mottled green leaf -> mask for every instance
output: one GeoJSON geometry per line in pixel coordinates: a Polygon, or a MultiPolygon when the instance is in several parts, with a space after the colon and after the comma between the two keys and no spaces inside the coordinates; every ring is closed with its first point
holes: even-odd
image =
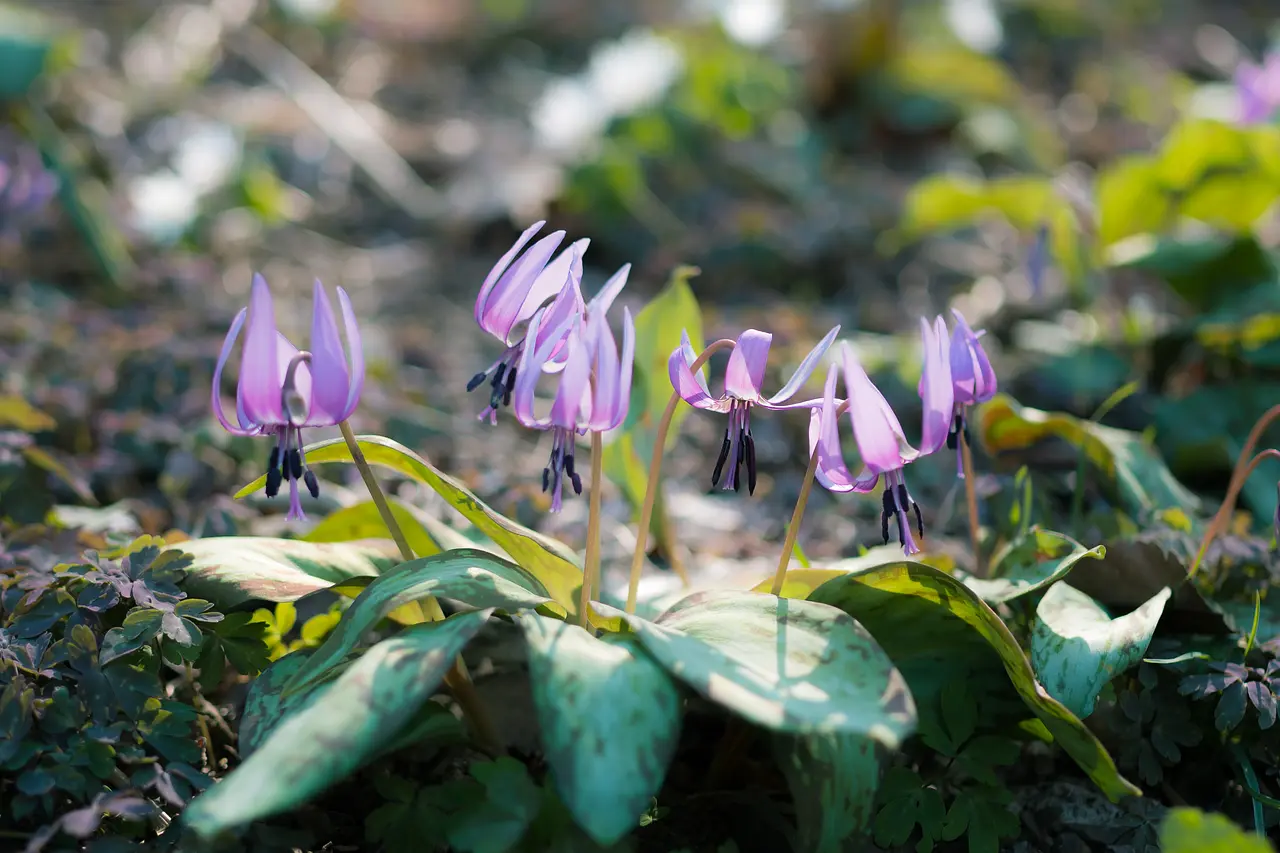
{"type": "Polygon", "coordinates": [[[626,620],[649,652],[672,674],[700,693],[751,722],[774,731],[801,734],[835,733],[864,735],[894,750],[916,728],[915,704],[903,678],[869,633],[856,621],[827,606],[752,592],[720,590],[697,593],[686,597],[653,622],[629,615],[626,620]]]}
{"type": "Polygon", "coordinates": [[[1273,853],[1274,848],[1266,839],[1244,831],[1224,815],[1207,813],[1195,808],[1183,807],[1170,809],[1160,826],[1159,839],[1162,853],[1273,853]]]}
{"type": "Polygon", "coordinates": [[[283,696],[284,688],[313,652],[313,649],[300,649],[275,660],[250,684],[240,722],[238,740],[242,759],[247,757],[257,749],[276,725],[289,713],[306,707],[312,703],[326,685],[322,683],[283,696]]]}
{"type": "Polygon", "coordinates": [[[775,735],[774,750],[777,762],[788,782],[796,812],[796,823],[799,842],[796,849],[817,853],[839,853],[845,849],[847,839],[868,829],[871,824],[885,750],[874,739],[854,734],[823,733],[797,736],[775,735]]]}
{"type": "Polygon", "coordinates": [[[1065,577],[1077,563],[1084,558],[1101,559],[1105,556],[1105,548],[1099,546],[1089,550],[1063,534],[1036,528],[1012,542],[993,558],[990,578],[978,578],[958,573],[968,587],[988,603],[995,604],[1010,601],[1040,590],[1065,577]]]}
{"type": "Polygon", "coordinates": [[[1098,693],[1106,683],[1142,660],[1172,591],[1167,586],[1135,611],[1121,618],[1111,619],[1103,608],[1090,597],[1063,582],[1050,588],[1038,604],[1030,646],[1030,655],[1036,674],[1050,695],[1080,717],[1086,717],[1092,712],[1098,693]]]}
{"type": "Polygon", "coordinates": [[[599,844],[612,845],[636,827],[637,819],[661,787],[680,734],[680,695],[667,673],[644,652],[625,641],[599,639],[577,626],[527,612],[516,615],[529,645],[530,680],[553,786],[580,826],[599,844]]]}
{"type": "Polygon", "coordinates": [[[484,552],[473,550],[456,550],[408,562],[377,578],[364,589],[345,612],[333,631],[295,675],[288,689],[292,692],[309,684],[337,665],[359,645],[365,635],[377,622],[402,605],[432,596],[456,599],[476,608],[498,608],[511,612],[533,608],[550,603],[550,599],[536,591],[538,582],[517,566],[484,552]]]}
{"type": "Polygon", "coordinates": [[[1000,669],[1029,708],[1065,750],[1112,800],[1141,792],[1117,773],[1115,763],[1091,731],[1074,715],[1040,686],[1022,649],[998,615],[958,579],[927,565],[905,561],[828,580],[811,593],[810,600],[836,606],[863,624],[905,676],[921,708],[939,701],[942,687],[953,678],[966,677],[975,680],[991,677],[1000,669]]]}
{"type": "Polygon", "coordinates": [[[435,691],[458,654],[489,617],[489,610],[463,613],[440,622],[417,625],[370,648],[325,690],[323,699],[293,712],[275,727],[250,756],[219,783],[192,801],[183,816],[186,824],[197,833],[206,837],[240,825],[291,809],[348,775],[398,733],[435,691]]]}
{"type": "Polygon", "coordinates": [[[978,408],[974,422],[985,449],[992,455],[1024,450],[1047,439],[1056,438],[1074,445],[1101,476],[1101,485],[1118,505],[1135,516],[1157,510],[1175,508],[1194,513],[1199,507],[1199,499],[1174,478],[1157,452],[1144,441],[1141,434],[1109,427],[1063,413],[1052,413],[1021,406],[1008,396],[1001,394],[978,408]]]}
{"type": "Polygon", "coordinates": [[[189,594],[213,601],[218,608],[226,610],[252,600],[291,601],[355,578],[375,576],[400,563],[394,543],[384,541],[328,543],[315,543],[266,537],[237,537],[209,538],[179,543],[175,548],[194,557],[183,584],[189,594]]]}
{"type": "MultiPolygon", "coordinates": [[[[527,528],[493,510],[459,482],[400,444],[380,436],[359,436],[357,441],[368,463],[389,468],[428,486],[445,498],[452,506],[509,555],[517,564],[535,575],[551,597],[570,614],[576,614],[578,592],[582,582],[582,571],[577,556],[562,543],[527,528]]],[[[312,444],[305,449],[308,464],[350,461],[350,452],[342,438],[312,444]]],[[[235,496],[240,498],[263,487],[265,476],[241,489],[235,496]]]]}

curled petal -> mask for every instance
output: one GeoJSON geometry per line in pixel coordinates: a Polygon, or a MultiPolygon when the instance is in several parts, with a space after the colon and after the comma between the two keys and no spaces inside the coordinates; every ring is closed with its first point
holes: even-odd
{"type": "Polygon", "coordinates": [[[799,366],[782,389],[762,404],[768,407],[772,407],[785,402],[795,395],[809,378],[817,367],[819,362],[833,343],[841,327],[837,325],[828,332],[826,336],[806,355],[799,366]]]}
{"type": "Polygon", "coordinates": [[[313,291],[313,317],[310,342],[311,350],[311,373],[313,384],[308,425],[332,425],[342,420],[349,394],[350,384],[346,358],[333,309],[321,283],[317,278],[313,291]]]}
{"type": "Polygon", "coordinates": [[[610,428],[615,428],[621,425],[628,417],[631,394],[636,340],[634,321],[629,309],[623,308],[623,343],[618,375],[617,398],[610,428]]]}
{"type": "Polygon", "coordinates": [[[853,491],[853,478],[843,458],[838,429],[837,401],[834,397],[839,367],[832,365],[828,372],[821,406],[811,411],[809,432],[810,452],[818,455],[815,479],[828,490],[839,493],[853,491]]]}
{"type": "Polygon", "coordinates": [[[576,429],[580,426],[579,419],[589,423],[592,409],[590,378],[592,365],[589,352],[583,337],[580,323],[575,323],[575,328],[568,334],[565,365],[560,377],[550,416],[552,426],[567,429],[576,429]]]}
{"type": "Polygon", "coordinates": [[[761,392],[772,338],[771,334],[749,328],[738,337],[735,348],[730,355],[725,376],[725,391],[726,395],[753,403],[762,401],[761,392]]]}
{"type": "Polygon", "coordinates": [[[494,285],[480,314],[479,323],[483,329],[506,343],[531,290],[566,233],[562,231],[557,231],[539,240],[512,262],[494,285]]]}
{"type": "Polygon", "coordinates": [[[281,401],[282,383],[284,373],[277,354],[277,340],[279,336],[276,328],[272,298],[268,287],[261,274],[255,274],[251,289],[248,323],[242,355],[238,392],[247,418],[250,422],[260,425],[285,423],[281,401]]]}
{"type": "Polygon", "coordinates": [[[951,369],[956,403],[966,405],[986,401],[996,394],[997,382],[993,369],[980,341],[980,334],[974,332],[960,312],[952,309],[956,324],[951,337],[950,352],[951,369]]]}
{"type": "Polygon", "coordinates": [[[606,313],[619,293],[626,285],[631,267],[629,262],[617,270],[606,282],[601,289],[591,300],[586,309],[590,312],[606,313]]]}
{"type": "MultiPolygon", "coordinates": [[[[534,410],[534,402],[537,384],[542,372],[541,366],[554,346],[558,345],[571,330],[577,317],[570,317],[561,323],[559,327],[544,339],[541,345],[524,347],[518,366],[516,383],[513,389],[512,407],[518,419],[524,426],[535,429],[547,429],[552,425],[549,419],[537,417],[534,410]]],[[[545,320],[547,309],[541,309],[531,320],[529,330],[529,340],[540,339],[539,330],[545,320]]]]}
{"type": "Polygon", "coordinates": [[[478,294],[474,310],[474,316],[477,323],[485,328],[485,313],[494,289],[499,279],[503,274],[513,259],[528,242],[545,224],[544,220],[535,223],[525,230],[511,247],[490,270],[483,283],[478,294]]]}
{"type": "Polygon", "coordinates": [[[232,425],[225,416],[222,404],[220,389],[223,370],[228,360],[247,317],[248,309],[243,307],[236,316],[225,338],[216,363],[212,381],[211,402],[212,410],[223,428],[234,435],[245,436],[258,434],[260,429],[248,422],[238,395],[237,410],[238,425],[232,425]]]}
{"type": "Polygon", "coordinates": [[[311,417],[314,413],[312,396],[314,385],[308,358],[302,356],[299,350],[281,333],[277,331],[277,358],[279,374],[282,378],[280,395],[281,399],[281,409],[284,414],[282,423],[297,425],[305,425],[311,423],[311,417]],[[302,412],[292,411],[285,399],[286,394],[295,395],[302,407],[302,412]]]}
{"type": "Polygon", "coordinates": [[[695,374],[691,368],[697,357],[693,350],[686,331],[682,331],[682,342],[680,347],[673,351],[668,361],[669,375],[673,388],[685,402],[697,408],[710,409],[715,408],[715,402],[708,389],[705,377],[701,369],[695,374]]]}
{"type": "MultiPolygon", "coordinates": [[[[575,242],[560,252],[537,276],[523,300],[506,343],[511,344],[520,339],[519,328],[540,308],[559,296],[572,282],[575,290],[579,288],[583,270],[582,257],[591,240],[585,238],[575,242]]],[[[581,302],[580,290],[577,302],[581,302]]]]}
{"type": "Polygon", "coordinates": [[[924,408],[920,452],[926,454],[934,452],[946,442],[954,412],[955,395],[947,349],[947,332],[945,322],[939,315],[932,326],[924,317],[920,319],[924,353],[924,360],[921,382],[923,388],[922,399],[924,408]]]}
{"type": "MultiPolygon", "coordinates": [[[[540,333],[529,338],[538,348],[556,331],[565,320],[583,315],[585,308],[581,293],[580,284],[583,270],[580,255],[575,253],[568,269],[567,277],[562,288],[549,305],[541,327],[540,333]]],[[[543,372],[553,374],[563,369],[565,362],[564,334],[560,334],[548,356],[543,363],[543,372]]]]}
{"type": "Polygon", "coordinates": [[[868,472],[868,476],[898,469],[918,457],[918,453],[906,440],[899,422],[888,402],[872,382],[846,342],[842,349],[844,377],[850,403],[849,414],[859,451],[868,472]]]}
{"type": "Polygon", "coordinates": [[[346,420],[356,408],[362,391],[365,378],[365,366],[361,335],[349,297],[343,288],[338,287],[337,292],[344,323],[349,351],[349,370],[350,382],[348,396],[340,420],[346,420]]]}

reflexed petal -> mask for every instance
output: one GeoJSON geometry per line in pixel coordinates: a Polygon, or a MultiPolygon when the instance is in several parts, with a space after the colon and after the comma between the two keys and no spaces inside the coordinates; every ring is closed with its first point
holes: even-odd
{"type": "Polygon", "coordinates": [[[620,292],[626,285],[631,267],[629,262],[617,270],[614,275],[609,278],[598,293],[592,298],[588,306],[588,311],[606,313],[620,292]]]}
{"type": "Polygon", "coordinates": [[[213,412],[224,429],[235,435],[253,435],[259,432],[259,428],[247,422],[238,395],[237,412],[238,426],[233,426],[225,416],[220,392],[222,373],[236,342],[247,317],[248,309],[244,307],[236,316],[225,338],[216,363],[212,381],[211,404],[213,412]]]}
{"type": "Polygon", "coordinates": [[[788,400],[798,392],[817,367],[820,361],[834,341],[841,327],[837,325],[806,355],[797,369],[780,391],[763,403],[768,408],[784,402],[788,400]]]}
{"type": "Polygon", "coordinates": [[[535,223],[525,230],[511,247],[490,270],[483,283],[478,294],[474,310],[474,316],[477,323],[485,328],[485,319],[486,307],[496,284],[512,260],[527,243],[545,224],[545,220],[535,223]]]}
{"type": "MultiPolygon", "coordinates": [[[[585,309],[580,287],[582,267],[579,256],[569,268],[567,281],[551,303],[540,327],[541,331],[536,337],[534,345],[539,347],[556,332],[564,321],[583,314],[585,309]]],[[[543,373],[554,374],[563,369],[565,359],[564,334],[560,334],[547,358],[543,362],[543,373]]]]}
{"type": "Polygon", "coordinates": [[[634,320],[628,308],[623,308],[623,343],[618,378],[615,407],[611,419],[611,429],[620,426],[626,419],[629,412],[636,342],[634,320]]]}
{"type": "Polygon", "coordinates": [[[762,402],[760,390],[763,382],[772,335],[758,330],[750,329],[743,332],[737,339],[735,348],[730,355],[725,375],[725,395],[751,402],[762,402]]]}
{"type": "Polygon", "coordinates": [[[278,359],[277,348],[278,335],[275,323],[272,298],[268,287],[261,275],[255,274],[252,285],[247,331],[243,349],[239,383],[240,395],[247,418],[255,424],[262,425],[284,423],[281,400],[283,373],[278,359]]]}
{"type": "Polygon", "coordinates": [[[557,231],[539,240],[530,247],[511,264],[494,286],[484,307],[480,323],[481,327],[506,343],[527,296],[542,271],[565,235],[564,231],[557,231]]]}
{"type": "Polygon", "coordinates": [[[313,315],[310,343],[312,357],[310,365],[313,385],[308,425],[332,425],[342,420],[349,394],[350,384],[346,358],[333,309],[321,283],[318,279],[314,282],[313,315]]]}
{"type": "Polygon", "coordinates": [[[868,472],[880,473],[899,469],[919,455],[906,440],[899,422],[887,401],[871,381],[849,346],[845,344],[842,351],[845,383],[850,401],[849,413],[859,451],[868,472]]]}
{"type": "Polygon", "coordinates": [[[932,326],[925,318],[920,319],[924,351],[922,378],[923,391],[922,398],[924,408],[920,449],[921,454],[933,453],[946,442],[954,413],[955,397],[947,348],[947,332],[945,322],[939,315],[932,326]]]}
{"type": "MultiPolygon", "coordinates": [[[[576,318],[570,316],[540,345],[524,347],[518,367],[516,384],[513,390],[512,408],[518,420],[528,428],[545,429],[552,425],[549,419],[537,417],[534,411],[534,403],[537,385],[542,373],[540,366],[557,344],[569,333],[576,318]]],[[[537,340],[540,336],[539,332],[548,310],[544,309],[535,314],[531,320],[529,330],[530,340],[537,340]]]]}
{"type": "Polygon", "coordinates": [[[843,458],[838,429],[837,403],[835,397],[836,382],[839,370],[835,364],[829,370],[820,408],[813,409],[810,416],[809,440],[810,454],[817,453],[818,458],[815,476],[818,482],[830,491],[841,493],[853,491],[853,479],[843,458]]]}
{"type": "Polygon", "coordinates": [[[668,361],[669,375],[673,388],[685,402],[697,408],[710,409],[716,404],[707,387],[706,381],[701,368],[696,375],[690,368],[697,357],[693,350],[686,331],[682,331],[682,345],[673,351],[668,361]]]}
{"type": "Polygon", "coordinates": [[[591,241],[585,238],[575,242],[560,252],[538,275],[524,299],[515,320],[507,343],[513,343],[521,337],[516,332],[521,324],[525,322],[540,308],[563,292],[572,278],[575,288],[580,283],[582,275],[582,256],[591,241]]]}
{"type": "Polygon", "coordinates": [[[363,355],[362,340],[354,312],[348,296],[343,288],[338,287],[337,292],[346,332],[350,366],[349,371],[350,383],[348,396],[340,420],[347,420],[358,404],[365,378],[365,364],[363,355]]]}
{"type": "Polygon", "coordinates": [[[593,363],[595,379],[592,395],[591,413],[586,427],[593,431],[602,432],[612,428],[611,419],[616,407],[619,375],[617,346],[613,335],[603,315],[597,313],[588,316],[584,335],[589,359],[593,363]]]}
{"type": "Polygon", "coordinates": [[[591,415],[590,381],[591,367],[590,355],[582,336],[582,329],[579,324],[568,336],[565,367],[560,376],[550,415],[552,426],[577,430],[580,419],[589,422],[591,415]]]}
{"type": "MultiPolygon", "coordinates": [[[[293,376],[293,388],[301,400],[305,402],[305,410],[300,421],[294,425],[305,425],[310,423],[310,417],[313,411],[313,391],[314,385],[310,365],[304,360],[300,360],[296,366],[293,376]]],[[[282,423],[290,423],[289,412],[284,403],[284,384],[290,364],[299,356],[300,352],[283,334],[277,331],[277,356],[278,368],[281,379],[281,409],[284,415],[282,423]]]]}

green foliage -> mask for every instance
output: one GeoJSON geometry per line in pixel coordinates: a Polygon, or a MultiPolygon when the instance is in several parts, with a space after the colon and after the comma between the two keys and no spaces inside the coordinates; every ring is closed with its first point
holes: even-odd
{"type": "MultiPolygon", "coordinates": [[[[1028,531],[1010,542],[992,558],[989,578],[963,577],[965,584],[990,605],[1013,601],[1044,589],[1066,577],[1076,563],[1085,558],[1104,559],[1106,552],[1102,546],[1088,549],[1063,534],[1037,528],[1028,531]]],[[[1025,515],[1028,504],[1016,504],[1025,515]]],[[[1029,477],[1023,480],[1029,485],[1029,477]]]]}
{"type": "Polygon", "coordinates": [[[1244,721],[1247,708],[1253,707],[1258,728],[1265,731],[1275,725],[1277,717],[1276,679],[1280,674],[1280,660],[1272,660],[1263,668],[1246,666],[1232,662],[1210,661],[1206,667],[1211,671],[1188,675],[1182,679],[1178,692],[1198,701],[1216,695],[1220,696],[1214,711],[1214,724],[1221,732],[1231,732],[1244,721]]]}
{"type": "Polygon", "coordinates": [[[1162,853],[1271,853],[1274,849],[1266,839],[1245,832],[1224,816],[1216,814],[1208,814],[1196,808],[1183,807],[1170,810],[1160,828],[1160,846],[1162,853]]]}
{"type": "Polygon", "coordinates": [[[1170,677],[1161,677],[1160,667],[1149,663],[1141,663],[1135,675],[1117,690],[1117,705],[1121,716],[1111,724],[1116,728],[1117,760],[1121,766],[1133,771],[1148,785],[1158,785],[1165,776],[1165,768],[1178,766],[1184,759],[1184,748],[1197,746],[1203,740],[1203,733],[1193,719],[1188,703],[1177,695],[1170,677]]]}

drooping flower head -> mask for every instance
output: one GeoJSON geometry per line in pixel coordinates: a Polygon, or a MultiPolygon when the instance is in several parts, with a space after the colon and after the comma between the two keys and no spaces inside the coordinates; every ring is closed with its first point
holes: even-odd
{"type": "MultiPolygon", "coordinates": [[[[957,452],[957,475],[963,479],[963,459],[959,443],[962,433],[966,444],[971,444],[968,432],[967,415],[970,406],[989,400],[997,393],[997,378],[980,340],[986,331],[974,331],[959,311],[952,309],[955,325],[951,334],[949,352],[950,371],[954,387],[954,411],[946,441],[948,448],[957,452]]],[[[944,320],[939,316],[934,323],[945,332],[944,320]]],[[[926,396],[923,376],[919,388],[920,397],[926,396]]]]}
{"type": "Polygon", "coordinates": [[[1246,126],[1271,121],[1280,105],[1280,52],[1269,52],[1260,66],[1247,59],[1241,61],[1236,68],[1234,76],[1237,98],[1237,121],[1246,126]]]}
{"type": "Polygon", "coordinates": [[[289,520],[304,518],[299,495],[299,482],[303,482],[313,497],[318,497],[319,485],[314,473],[307,468],[303,452],[302,428],[335,425],[347,419],[356,407],[366,377],[360,335],[351,303],[342,287],[336,289],[346,331],[348,354],[344,350],[332,306],[320,281],[315,281],[310,351],[299,351],[276,327],[271,292],[261,275],[254,274],[249,305],[236,315],[219,354],[213,377],[211,402],[215,415],[226,431],[239,436],[274,435],[277,441],[269,456],[265,493],[273,498],[286,480],[290,485],[289,520]],[[220,390],[222,373],[247,319],[236,398],[236,423],[230,422],[223,411],[220,390]]]}
{"type": "Polygon", "coordinates": [[[682,345],[669,356],[669,374],[673,387],[685,401],[696,408],[727,414],[729,419],[722,445],[712,476],[712,485],[737,491],[741,485],[741,468],[745,462],[749,494],[754,492],[757,472],[754,441],[750,426],[750,409],[755,406],[770,410],[812,409],[821,404],[820,398],[789,403],[811,375],[839,332],[837,325],[807,354],[794,373],[777,393],[767,398],[761,393],[773,335],[753,329],[746,330],[738,338],[727,365],[723,393],[718,398],[711,395],[703,370],[693,373],[692,366],[697,358],[687,334],[682,331],[682,345]]]}
{"type": "Polygon", "coordinates": [[[921,382],[924,410],[920,448],[916,449],[907,440],[896,414],[862,367],[848,343],[842,345],[839,364],[830,367],[820,406],[812,411],[810,425],[810,451],[818,453],[817,480],[830,491],[870,493],[884,477],[882,533],[885,543],[889,541],[889,520],[894,518],[905,554],[912,555],[920,551],[912,536],[909,513],[914,511],[917,533],[923,538],[922,514],[906,486],[904,469],[910,463],[937,450],[946,441],[955,399],[950,364],[946,355],[946,327],[940,318],[932,325],[921,319],[924,348],[924,368],[921,382]],[[844,378],[849,420],[864,468],[855,478],[844,461],[840,440],[836,384],[841,371],[844,378]]]}
{"type": "Polygon", "coordinates": [[[553,431],[553,444],[549,462],[543,473],[543,490],[552,494],[551,512],[561,511],[564,479],[568,479],[575,493],[580,495],[583,487],[574,462],[575,434],[612,431],[624,422],[629,408],[635,347],[634,323],[628,309],[623,311],[623,340],[621,356],[604,311],[589,309],[561,319],[552,330],[546,327],[554,318],[554,305],[535,312],[529,327],[529,338],[540,343],[524,348],[513,393],[513,408],[518,420],[528,428],[553,431]],[[534,409],[537,382],[556,351],[565,353],[558,370],[554,371],[557,387],[549,415],[537,416],[534,409]]]}
{"type": "MultiPolygon", "coordinates": [[[[511,403],[522,356],[527,347],[537,348],[563,320],[588,309],[581,295],[582,256],[589,245],[589,239],[578,240],[551,259],[566,233],[559,230],[544,237],[522,252],[525,246],[546,222],[539,221],[528,228],[488,274],[477,297],[474,314],[478,325],[503,343],[504,351],[489,368],[473,377],[468,384],[468,391],[474,391],[488,379],[490,386],[490,403],[478,416],[496,424],[498,408],[511,403]],[[534,313],[545,307],[550,309],[539,338],[532,341],[529,324],[534,313]]],[[[631,266],[627,265],[614,274],[590,305],[602,311],[606,310],[625,284],[631,266]]],[[[547,372],[557,372],[564,367],[563,338],[542,367],[547,372]]]]}

